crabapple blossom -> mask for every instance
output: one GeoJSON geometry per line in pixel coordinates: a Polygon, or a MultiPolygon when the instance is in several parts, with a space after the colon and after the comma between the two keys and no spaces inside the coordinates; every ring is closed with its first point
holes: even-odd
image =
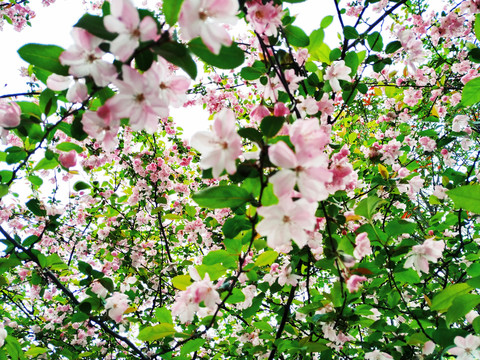
{"type": "MultiPolygon", "coordinates": [[[[98,47],[104,41],[81,28],[75,27],[72,31],[72,37],[74,38],[75,44],[70,47],[60,55],[59,60],[64,65],[69,66],[69,74],[76,78],[80,78],[88,76],[92,77],[96,85],[102,87],[108,85],[117,75],[114,65],[105,61],[102,58],[105,53],[98,47]]],[[[55,78],[55,82],[59,83],[59,78],[55,78]]],[[[50,85],[54,86],[53,81],[50,85]]],[[[60,90],[68,88],[66,87],[60,90]]]]}
{"type": "Polygon", "coordinates": [[[183,39],[187,41],[200,36],[205,45],[215,54],[219,54],[222,45],[230,46],[232,42],[231,37],[222,25],[223,23],[234,25],[237,21],[236,13],[238,12],[238,2],[235,0],[184,0],[181,9],[178,21],[181,29],[180,31],[183,39]]]}
{"type": "Polygon", "coordinates": [[[107,30],[113,33],[118,33],[118,36],[110,43],[110,50],[114,55],[118,56],[121,61],[126,61],[134,52],[138,46],[140,41],[156,40],[158,36],[158,30],[157,25],[153,18],[149,16],[144,17],[141,21],[138,12],[133,3],[128,0],[110,0],[110,4],[111,14],[104,17],[104,25],[107,30]]]}
{"type": "Polygon", "coordinates": [[[419,139],[419,143],[420,143],[424,151],[429,152],[431,152],[435,150],[437,146],[436,145],[436,141],[426,136],[424,136],[419,139]]]}
{"type": "Polygon", "coordinates": [[[273,164],[283,168],[271,177],[270,181],[273,185],[275,194],[279,197],[291,196],[295,184],[297,184],[300,192],[305,199],[309,201],[318,201],[326,199],[329,194],[324,185],[332,181],[332,174],[327,168],[327,159],[326,155],[321,153],[314,157],[309,156],[304,152],[296,155],[288,146],[285,142],[280,141],[269,148],[269,157],[273,164]]]}
{"type": "Polygon", "coordinates": [[[315,212],[318,204],[306,201],[305,199],[294,201],[288,197],[284,198],[280,198],[278,204],[265,207],[261,207],[257,209],[258,214],[263,217],[257,227],[258,234],[266,237],[268,246],[277,251],[286,253],[291,250],[291,239],[302,249],[307,243],[309,237],[306,231],[313,231],[316,223],[315,212]]]}
{"type": "Polygon", "coordinates": [[[457,346],[449,349],[448,352],[453,355],[455,355],[457,360],[465,360],[480,359],[480,337],[470,334],[465,337],[457,336],[455,337],[454,342],[457,346]]]}
{"type": "Polygon", "coordinates": [[[125,312],[129,306],[128,303],[128,297],[126,294],[115,292],[111,296],[106,299],[105,308],[108,312],[108,316],[116,322],[118,323],[122,321],[122,317],[125,312]]]}
{"type": "Polygon", "coordinates": [[[215,287],[211,281],[208,273],[206,273],[204,278],[202,281],[198,276],[198,279],[184,291],[182,291],[176,296],[175,301],[172,307],[172,316],[179,316],[180,321],[183,323],[189,322],[193,320],[195,312],[200,311],[200,303],[204,303],[207,308],[213,310],[216,308],[217,304],[221,302],[221,299],[215,287]]]}
{"type": "Polygon", "coordinates": [[[75,150],[70,150],[72,151],[61,153],[59,156],[59,161],[61,165],[68,169],[68,168],[73,167],[76,165],[76,158],[77,154],[75,150]]]}
{"type": "Polygon", "coordinates": [[[4,345],[6,337],[8,336],[8,334],[4,327],[4,323],[0,324],[0,348],[4,345]]]}
{"type": "Polygon", "coordinates": [[[346,284],[347,288],[350,293],[352,293],[358,291],[363,281],[365,281],[368,279],[364,276],[354,275],[352,275],[347,279],[346,284]]]}
{"type": "Polygon", "coordinates": [[[13,128],[17,127],[20,123],[21,110],[19,105],[14,102],[7,102],[6,100],[0,99],[0,127],[5,129],[6,128],[13,128]]]}
{"type": "Polygon", "coordinates": [[[350,75],[351,69],[345,65],[345,60],[340,60],[327,68],[325,72],[324,79],[329,81],[331,87],[333,91],[337,92],[341,90],[339,80],[352,81],[350,75]]]}
{"type": "Polygon", "coordinates": [[[428,273],[429,271],[429,266],[428,262],[436,263],[442,256],[445,246],[445,244],[443,240],[437,241],[430,239],[426,239],[423,244],[413,246],[412,251],[407,254],[407,259],[404,266],[406,268],[414,268],[421,276],[421,272],[428,273]]]}
{"type": "Polygon", "coordinates": [[[90,136],[94,138],[99,142],[101,142],[105,151],[110,152],[114,150],[118,143],[116,136],[120,127],[120,118],[118,118],[107,102],[106,104],[98,108],[96,112],[88,110],[83,114],[82,120],[83,130],[90,136]]]}
{"type": "Polygon", "coordinates": [[[460,132],[465,130],[465,129],[468,125],[469,118],[465,115],[456,115],[452,122],[452,130],[456,132],[460,132]]]}
{"type": "Polygon", "coordinates": [[[120,118],[129,118],[129,122],[132,130],[136,131],[145,130],[150,133],[156,131],[158,127],[158,118],[168,116],[168,103],[159,96],[159,84],[155,81],[156,77],[149,76],[149,73],[140,74],[139,72],[127,65],[123,65],[123,80],[115,80],[114,85],[119,89],[119,93],[107,101],[108,105],[114,111],[116,116],[120,118]]]}
{"type": "Polygon", "coordinates": [[[390,360],[394,358],[390,355],[384,352],[382,352],[378,350],[374,350],[374,351],[366,353],[364,358],[367,360],[390,360]]]}
{"type": "Polygon", "coordinates": [[[369,238],[368,237],[366,232],[362,232],[356,236],[354,253],[354,257],[359,260],[361,260],[364,256],[371,255],[372,251],[369,238]]]}
{"type": "Polygon", "coordinates": [[[266,2],[264,5],[261,0],[254,0],[246,2],[247,8],[247,13],[246,18],[249,23],[253,25],[254,29],[258,34],[268,36],[277,36],[277,28],[282,24],[281,20],[283,15],[282,9],[280,5],[275,5],[271,2],[266,2]]]}
{"type": "Polygon", "coordinates": [[[168,62],[161,58],[158,61],[154,62],[147,72],[147,76],[151,79],[152,83],[158,84],[158,95],[164,102],[164,107],[172,106],[177,107],[181,106],[186,100],[186,92],[190,84],[190,80],[184,76],[172,75],[168,67],[168,62]]]}
{"type": "Polygon", "coordinates": [[[212,173],[215,178],[219,177],[224,169],[230,174],[234,174],[236,171],[235,161],[242,153],[242,145],[240,136],[237,133],[235,127],[235,116],[232,110],[224,109],[214,117],[213,132],[204,131],[198,132],[193,135],[191,142],[192,147],[198,149],[202,154],[200,165],[201,169],[207,169],[212,168],[212,173]]]}
{"type": "Polygon", "coordinates": [[[52,90],[57,91],[62,91],[68,89],[66,96],[67,100],[73,103],[80,103],[84,101],[88,98],[88,90],[84,80],[82,79],[76,79],[70,76],[67,77],[56,74],[51,74],[47,79],[47,87],[52,90]]]}

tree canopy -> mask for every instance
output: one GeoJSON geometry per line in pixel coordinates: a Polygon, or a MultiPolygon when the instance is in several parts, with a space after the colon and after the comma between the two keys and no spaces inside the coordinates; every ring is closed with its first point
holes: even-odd
{"type": "MultiPolygon", "coordinates": [[[[112,0],[90,3],[90,12],[81,16],[72,31],[72,45],[66,49],[55,45],[55,39],[21,46],[17,53],[29,64],[28,75],[36,83],[30,92],[0,96],[0,359],[369,359],[480,359],[480,226],[479,112],[480,95],[480,2],[476,0],[329,0],[332,14],[324,13],[322,0],[167,0],[154,4],[112,0]],[[175,108],[185,108],[194,128],[201,112],[208,114],[211,125],[187,139],[177,121],[175,108]],[[305,2],[319,15],[315,29],[308,34],[290,6],[305,2]]],[[[26,0],[0,3],[0,25],[21,29],[29,24],[33,13],[26,0]]]]}

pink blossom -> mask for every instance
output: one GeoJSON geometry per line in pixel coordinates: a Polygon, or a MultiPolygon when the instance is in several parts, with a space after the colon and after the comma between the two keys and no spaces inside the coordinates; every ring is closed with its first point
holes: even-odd
{"type": "Polygon", "coordinates": [[[436,344],[432,341],[430,340],[426,342],[425,343],[422,348],[422,354],[427,355],[429,355],[433,353],[435,349],[436,344]]]}
{"type": "Polygon", "coordinates": [[[69,66],[69,74],[77,78],[90,76],[94,79],[95,84],[102,87],[107,85],[116,77],[117,73],[114,65],[102,60],[102,57],[105,53],[98,47],[104,40],[96,37],[81,28],[74,28],[72,31],[72,37],[74,38],[75,44],[61,54],[59,59],[62,64],[69,66]]]}
{"type": "Polygon", "coordinates": [[[102,143],[104,150],[109,152],[114,150],[116,148],[118,141],[116,136],[120,127],[120,118],[116,116],[110,107],[108,103],[98,108],[96,112],[90,111],[86,111],[83,116],[82,119],[83,130],[90,136],[98,140],[97,141],[102,143]]]}
{"type": "Polygon", "coordinates": [[[150,76],[150,73],[139,74],[139,72],[127,65],[123,65],[123,81],[119,80],[114,81],[114,85],[119,89],[119,93],[106,102],[118,118],[129,118],[129,122],[132,130],[136,131],[145,130],[152,133],[158,129],[158,117],[164,117],[168,116],[168,111],[167,102],[159,96],[159,84],[155,81],[157,76],[150,76]]]}
{"type": "Polygon", "coordinates": [[[0,128],[14,128],[21,124],[20,123],[21,110],[19,106],[16,102],[8,102],[0,98],[0,128]]]}
{"type": "Polygon", "coordinates": [[[457,360],[463,360],[480,359],[480,337],[470,334],[465,337],[455,336],[454,342],[457,346],[449,349],[448,352],[453,355],[457,356],[457,360]]]}
{"type": "Polygon", "coordinates": [[[313,231],[316,222],[315,211],[317,207],[317,203],[309,203],[304,198],[294,202],[291,198],[286,197],[280,199],[278,204],[265,207],[261,207],[257,209],[258,214],[263,218],[257,226],[257,230],[260,235],[267,237],[267,242],[268,246],[277,251],[286,253],[290,251],[292,238],[301,249],[306,245],[309,237],[306,231],[313,231]]]}
{"type": "Polygon", "coordinates": [[[69,102],[76,103],[81,103],[88,98],[88,90],[84,80],[82,79],[78,80],[70,76],[68,77],[63,76],[56,74],[51,74],[47,79],[47,87],[52,90],[57,91],[62,91],[68,89],[66,97],[69,102]]]}
{"type": "Polygon", "coordinates": [[[158,36],[158,32],[157,25],[153,18],[149,16],[144,17],[141,22],[137,9],[129,0],[111,0],[110,3],[111,14],[104,17],[104,22],[105,28],[112,33],[118,33],[118,36],[114,39],[110,45],[110,50],[114,55],[118,56],[121,61],[126,61],[132,55],[139,44],[139,40],[144,41],[155,40],[158,36]]]}
{"type": "Polygon", "coordinates": [[[433,152],[436,148],[436,141],[426,136],[424,136],[419,139],[419,143],[420,143],[424,151],[429,152],[433,152]]]}
{"type": "Polygon", "coordinates": [[[224,169],[230,174],[234,174],[236,171],[235,161],[242,153],[241,137],[237,134],[235,126],[235,116],[232,110],[224,109],[214,117],[213,133],[206,131],[198,132],[193,135],[191,143],[193,147],[199,150],[202,154],[200,165],[201,169],[207,169],[212,168],[212,173],[215,178],[219,177],[224,169]]]}
{"type": "Polygon", "coordinates": [[[367,279],[365,276],[353,275],[347,279],[346,284],[348,291],[351,293],[358,291],[363,281],[366,281],[367,279]]]}
{"type": "Polygon", "coordinates": [[[205,45],[215,54],[219,54],[222,45],[230,46],[232,42],[231,37],[222,25],[222,23],[235,24],[237,20],[236,15],[238,11],[238,2],[235,0],[184,0],[180,13],[178,22],[181,28],[181,35],[187,41],[200,36],[205,45]]]}
{"type": "Polygon", "coordinates": [[[339,82],[339,80],[351,81],[352,80],[350,76],[351,69],[345,65],[344,60],[340,60],[327,68],[325,72],[324,79],[329,81],[331,87],[333,91],[340,91],[341,89],[339,82]]]}
{"type": "Polygon", "coordinates": [[[254,29],[258,34],[268,36],[277,36],[277,27],[281,25],[281,19],[283,15],[283,12],[280,5],[274,5],[271,1],[264,4],[261,1],[255,0],[246,3],[247,7],[247,11],[246,20],[253,25],[254,29]]]}
{"type": "Polygon", "coordinates": [[[122,321],[122,316],[129,306],[128,303],[128,296],[125,294],[117,292],[114,292],[111,297],[106,299],[105,308],[108,312],[108,316],[112,319],[118,323],[122,321]]]}
{"type": "Polygon", "coordinates": [[[190,80],[184,76],[172,75],[168,67],[168,62],[160,57],[159,61],[153,63],[149,70],[146,73],[152,83],[157,85],[158,96],[163,101],[163,105],[166,109],[170,105],[176,107],[182,106],[186,99],[186,92],[190,84],[190,80]]]}
{"type": "Polygon", "coordinates": [[[467,128],[469,119],[468,116],[464,115],[456,115],[452,122],[452,130],[456,132],[460,132],[465,130],[467,128]]]}
{"type": "Polygon", "coordinates": [[[175,301],[172,307],[172,316],[179,316],[180,321],[183,323],[189,322],[193,320],[195,312],[200,311],[200,303],[203,302],[206,307],[211,310],[215,310],[217,304],[221,303],[221,299],[214,285],[210,280],[208,273],[206,273],[204,278],[202,281],[195,270],[194,280],[196,280],[192,285],[188,286],[186,290],[181,292],[176,296],[175,301]]]}
{"type": "Polygon", "coordinates": [[[374,350],[374,351],[366,353],[364,359],[367,360],[390,360],[394,358],[390,355],[384,352],[382,352],[378,350],[374,350]]]}
{"type": "Polygon", "coordinates": [[[286,105],[282,102],[277,102],[274,106],[274,116],[280,117],[282,116],[286,116],[290,114],[290,111],[286,105]]]}
{"type": "Polygon", "coordinates": [[[76,165],[76,160],[77,154],[75,150],[71,150],[70,152],[65,153],[61,153],[59,156],[59,161],[62,166],[68,169],[68,168],[73,167],[76,165]]]}
{"type": "Polygon", "coordinates": [[[365,256],[371,255],[372,251],[369,238],[368,237],[366,232],[362,232],[364,233],[361,233],[356,236],[354,254],[355,258],[359,260],[363,258],[365,256]]]}
{"type": "Polygon", "coordinates": [[[263,105],[257,105],[250,113],[250,119],[258,123],[260,123],[263,118],[270,115],[270,111],[263,105]]]}
{"type": "Polygon", "coordinates": [[[4,326],[3,322],[0,326],[0,348],[4,345],[6,337],[8,336],[8,334],[4,327],[4,326]]]}
{"type": "Polygon", "coordinates": [[[407,259],[404,266],[406,268],[414,268],[420,276],[421,272],[428,273],[429,271],[429,266],[428,262],[436,263],[442,256],[445,246],[444,241],[435,241],[431,239],[426,239],[422,245],[417,245],[413,246],[412,251],[407,254],[407,259]]]}
{"type": "Polygon", "coordinates": [[[270,147],[268,152],[271,162],[276,165],[283,168],[271,177],[270,181],[273,185],[275,194],[279,197],[291,196],[295,184],[297,184],[300,192],[305,199],[309,201],[316,201],[325,200],[329,194],[324,185],[332,180],[332,174],[327,168],[327,159],[325,154],[317,153],[314,157],[305,152],[299,154],[295,154],[284,141],[280,141],[270,147]]]}

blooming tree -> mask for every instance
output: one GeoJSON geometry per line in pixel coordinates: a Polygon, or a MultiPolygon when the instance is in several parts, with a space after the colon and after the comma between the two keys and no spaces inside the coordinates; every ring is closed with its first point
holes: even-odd
{"type": "MultiPolygon", "coordinates": [[[[6,94],[0,98],[0,252],[0,359],[260,359],[477,359],[480,355],[480,227],[479,112],[480,94],[480,3],[475,0],[399,0],[331,1],[332,14],[323,14],[318,20],[320,26],[307,35],[289,5],[303,0],[168,0],[142,8],[129,0],[114,0],[93,4],[91,13],[83,15],[72,30],[72,45],[67,50],[54,45],[26,44],[17,52],[29,65],[29,75],[37,79],[39,91],[28,94],[6,94]],[[199,112],[207,112],[213,124],[187,140],[176,122],[175,107],[186,107],[193,127],[199,112]]],[[[25,3],[0,3],[0,17],[13,25],[17,19],[11,10],[25,3]]],[[[315,10],[319,2],[307,0],[315,10]]]]}

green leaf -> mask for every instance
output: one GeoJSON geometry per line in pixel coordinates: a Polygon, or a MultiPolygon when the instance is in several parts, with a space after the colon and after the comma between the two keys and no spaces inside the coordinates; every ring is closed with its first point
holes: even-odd
{"type": "Polygon", "coordinates": [[[243,79],[251,81],[259,78],[265,73],[266,69],[262,69],[257,67],[246,67],[241,69],[240,74],[241,75],[243,79]]]}
{"type": "Polygon", "coordinates": [[[45,353],[49,351],[48,350],[47,348],[36,347],[32,347],[24,353],[26,354],[24,355],[31,356],[37,356],[45,353]]]}
{"type": "Polygon", "coordinates": [[[229,185],[227,186],[221,186],[211,187],[193,194],[192,198],[199,206],[207,208],[236,208],[248,202],[251,198],[250,194],[246,190],[234,185],[229,185]]]}
{"type": "Polygon", "coordinates": [[[242,51],[234,41],[230,47],[222,46],[222,47],[218,55],[212,53],[202,41],[201,38],[196,38],[191,41],[188,45],[190,50],[196,55],[208,64],[218,68],[225,69],[233,69],[243,64],[245,57],[243,50],[242,51]]]}
{"type": "Polygon", "coordinates": [[[152,51],[161,56],[171,63],[181,68],[193,79],[195,79],[197,75],[197,68],[196,64],[190,55],[188,49],[182,44],[174,42],[166,42],[156,46],[152,46],[152,51]]]}
{"type": "Polygon", "coordinates": [[[255,262],[256,266],[260,267],[272,264],[277,258],[279,254],[275,251],[271,250],[263,252],[259,255],[255,262]]]}
{"type": "Polygon", "coordinates": [[[236,288],[234,290],[233,288],[232,294],[227,298],[225,302],[229,304],[235,304],[240,303],[245,301],[245,296],[241,290],[236,288]]]}
{"type": "Polygon", "coordinates": [[[475,184],[473,185],[467,185],[455,188],[447,191],[447,195],[453,200],[454,204],[457,209],[461,208],[474,213],[480,214],[480,184],[475,184]]]}
{"type": "Polygon", "coordinates": [[[462,92],[462,99],[461,101],[462,105],[466,106],[470,106],[480,102],[480,78],[474,78],[465,84],[465,85],[462,92]]]}
{"type": "Polygon", "coordinates": [[[162,9],[165,16],[166,21],[168,25],[173,26],[178,20],[179,13],[183,2],[183,0],[164,0],[163,3],[163,7],[162,9]]]}
{"type": "Polygon", "coordinates": [[[84,14],[74,26],[75,27],[83,28],[93,35],[94,35],[102,39],[108,40],[110,41],[116,38],[117,34],[112,33],[107,30],[104,25],[103,17],[89,14],[84,14]]]}
{"type": "Polygon", "coordinates": [[[115,287],[112,279],[106,277],[102,277],[102,278],[98,280],[104,288],[108,290],[109,292],[113,293],[115,289],[115,287]]]}
{"type": "Polygon", "coordinates": [[[80,117],[75,117],[71,125],[71,136],[75,139],[81,141],[87,138],[88,134],[83,130],[83,125],[80,117]]]}
{"type": "Polygon", "coordinates": [[[223,276],[224,276],[227,270],[224,266],[220,264],[208,265],[203,264],[196,267],[196,268],[201,278],[204,278],[205,274],[208,273],[211,280],[213,281],[217,280],[223,276]]]}
{"type": "Polygon", "coordinates": [[[183,291],[187,289],[187,287],[191,285],[192,284],[191,279],[189,275],[178,275],[173,278],[172,279],[172,285],[176,288],[183,291]]]}
{"type": "Polygon", "coordinates": [[[5,184],[1,184],[0,187],[0,199],[4,196],[8,194],[9,186],[5,184]]]}
{"type": "Polygon", "coordinates": [[[71,152],[69,151],[74,150],[79,154],[83,152],[83,148],[80,146],[76,144],[68,142],[64,142],[59,144],[55,147],[59,150],[66,152],[71,152]]]}
{"type": "Polygon", "coordinates": [[[252,325],[256,328],[260,330],[265,331],[272,334],[273,330],[272,326],[265,321],[257,321],[259,322],[254,322],[252,325]]]}
{"type": "Polygon", "coordinates": [[[39,101],[39,105],[41,110],[47,117],[55,113],[57,108],[57,101],[56,97],[55,92],[47,88],[41,93],[39,101]]]}
{"type": "Polygon", "coordinates": [[[78,261],[78,270],[82,273],[86,275],[90,275],[92,273],[93,269],[91,265],[87,263],[82,261],[78,261]]]}
{"type": "Polygon", "coordinates": [[[360,64],[359,61],[357,54],[353,51],[349,52],[348,52],[345,57],[345,65],[349,67],[351,69],[350,76],[354,76],[357,72],[359,64],[360,64]]]}
{"type": "Polygon", "coordinates": [[[388,223],[385,228],[386,233],[391,237],[395,237],[405,233],[410,234],[412,234],[416,231],[417,225],[416,223],[410,222],[404,220],[398,219],[394,219],[388,223]]]}
{"type": "Polygon", "coordinates": [[[431,309],[436,311],[443,312],[447,311],[450,307],[456,297],[469,293],[472,289],[472,287],[465,283],[459,283],[447,287],[439,293],[433,298],[432,303],[431,309]]]}
{"type": "Polygon", "coordinates": [[[21,47],[18,51],[18,53],[22,59],[31,64],[38,67],[60,75],[67,76],[68,74],[68,67],[63,65],[59,62],[59,58],[60,54],[65,50],[59,46],[53,45],[32,44],[28,44],[21,47]]]}
{"type": "Polygon", "coordinates": [[[205,343],[207,339],[198,338],[189,341],[181,347],[181,355],[185,356],[186,355],[199,350],[205,343]]]}
{"type": "Polygon", "coordinates": [[[88,184],[82,181],[77,181],[73,186],[74,191],[80,191],[91,188],[92,187],[88,184]]]}
{"type": "Polygon", "coordinates": [[[146,341],[150,342],[169,336],[174,335],[176,331],[175,330],[172,324],[166,323],[160,323],[162,324],[147,327],[141,330],[137,338],[142,341],[146,341]]]}
{"type": "Polygon", "coordinates": [[[151,66],[156,57],[150,49],[145,49],[137,54],[135,57],[135,67],[140,70],[144,71],[148,70],[151,66]]]}
{"type": "Polygon", "coordinates": [[[363,216],[368,219],[370,220],[376,212],[376,209],[382,205],[386,203],[386,201],[377,197],[378,196],[371,196],[366,198],[361,201],[360,202],[355,209],[355,214],[358,215],[363,216]]]}
{"type": "Polygon", "coordinates": [[[350,26],[346,26],[343,28],[343,32],[346,39],[356,39],[359,37],[359,33],[358,32],[354,27],[350,26]]]}
{"type": "Polygon", "coordinates": [[[225,250],[216,250],[208,253],[203,259],[202,263],[206,265],[210,265],[221,264],[225,266],[227,268],[237,268],[238,266],[237,267],[236,257],[230,254],[225,250]]]}
{"type": "Polygon", "coordinates": [[[387,44],[385,51],[387,55],[393,53],[401,48],[402,46],[400,41],[394,41],[387,44]]]}
{"type": "Polygon", "coordinates": [[[264,118],[263,119],[260,125],[260,128],[263,134],[267,137],[273,137],[279,132],[283,125],[285,121],[285,117],[268,116],[264,118]]]}
{"type": "Polygon", "coordinates": [[[259,145],[263,145],[263,138],[261,133],[257,130],[253,128],[242,128],[238,130],[238,134],[242,137],[254,142],[258,143],[259,145]]]}
{"type": "Polygon", "coordinates": [[[15,147],[11,147],[6,150],[7,154],[6,159],[7,164],[14,164],[20,162],[25,159],[26,159],[28,155],[27,152],[22,149],[18,147],[14,146],[15,147]]]}
{"type": "Polygon", "coordinates": [[[40,203],[38,199],[30,199],[26,204],[27,207],[34,215],[39,216],[46,216],[47,213],[45,209],[43,209],[40,207],[40,203]]]}
{"type": "Polygon", "coordinates": [[[39,106],[39,105],[36,104],[32,102],[24,101],[20,101],[16,104],[20,106],[22,112],[22,116],[26,116],[28,118],[33,116],[35,118],[39,120],[40,120],[42,116],[42,112],[39,106]]]}
{"type": "Polygon", "coordinates": [[[327,28],[333,21],[334,17],[332,15],[328,15],[323,18],[320,24],[320,27],[323,29],[327,28]]]}
{"type": "Polygon", "coordinates": [[[227,219],[222,227],[222,230],[226,238],[233,238],[237,235],[242,231],[245,230],[249,230],[252,226],[250,222],[245,216],[240,216],[238,215],[234,217],[233,218],[227,219]]]}
{"type": "Polygon", "coordinates": [[[367,41],[371,50],[379,52],[383,50],[383,39],[380,33],[378,32],[374,32],[370,34],[369,34],[367,38],[367,41]]]}
{"type": "Polygon", "coordinates": [[[59,165],[58,161],[54,158],[50,159],[44,158],[38,162],[34,168],[35,171],[40,170],[46,170],[53,169],[59,165]]]}
{"type": "Polygon", "coordinates": [[[330,53],[330,49],[324,42],[325,33],[323,29],[317,29],[312,32],[309,37],[310,43],[307,48],[311,56],[311,60],[318,61],[326,62],[328,64],[332,63],[331,62],[329,57],[330,53]]]}
{"type": "Polygon", "coordinates": [[[480,14],[476,14],[474,25],[474,30],[476,38],[480,41],[480,14]]]}
{"type": "Polygon", "coordinates": [[[466,294],[458,296],[454,299],[446,314],[446,320],[448,324],[450,324],[456,321],[464,316],[473,309],[480,303],[480,295],[472,294],[466,294]]]}
{"type": "Polygon", "coordinates": [[[173,324],[173,319],[171,313],[171,311],[164,307],[160,308],[155,309],[155,317],[158,322],[162,323],[166,323],[173,324]]]}
{"type": "Polygon", "coordinates": [[[288,25],[288,26],[284,28],[284,31],[289,44],[298,47],[306,47],[308,46],[310,42],[309,38],[304,31],[300,28],[296,26],[290,25],[288,25]]]}

